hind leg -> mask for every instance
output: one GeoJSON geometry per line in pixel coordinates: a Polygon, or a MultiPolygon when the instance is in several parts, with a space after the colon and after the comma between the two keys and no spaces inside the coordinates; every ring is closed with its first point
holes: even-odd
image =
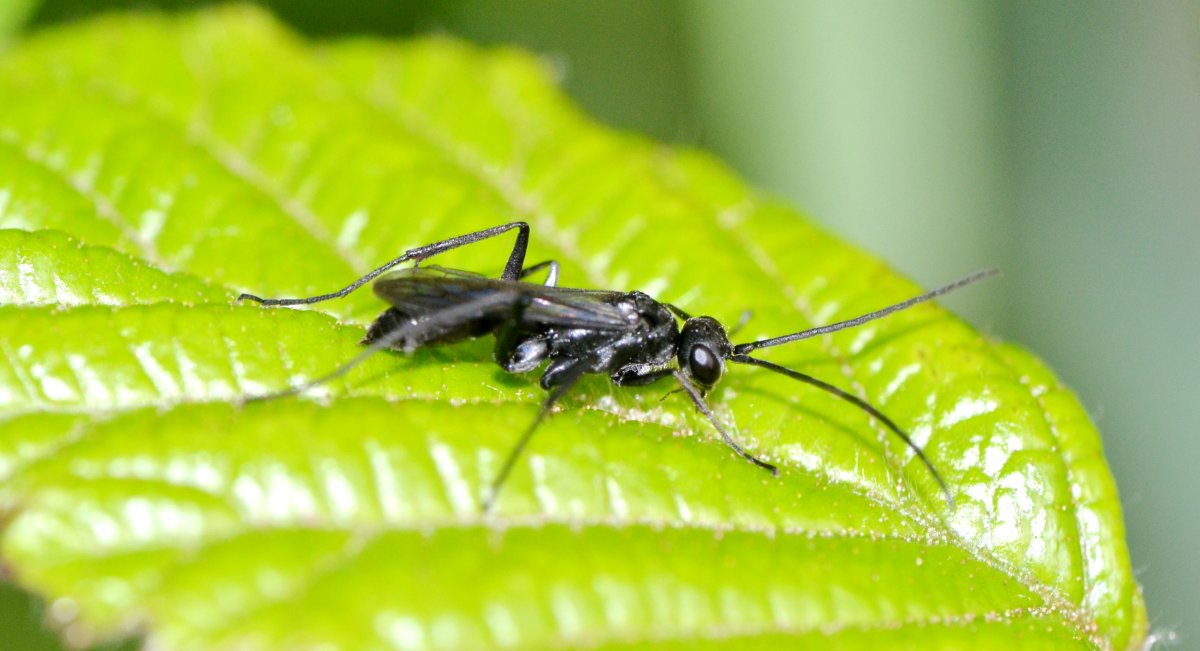
{"type": "MultiPolygon", "coordinates": [[[[419,262],[444,252],[463,246],[491,238],[516,228],[518,232],[514,247],[506,263],[502,278],[506,280],[516,280],[520,277],[528,244],[530,230],[527,222],[513,222],[506,224],[467,234],[408,250],[398,257],[364,275],[342,289],[335,292],[304,298],[265,299],[251,294],[241,294],[237,300],[251,300],[263,305],[272,306],[281,306],[316,303],[345,296],[383,273],[404,262],[410,261],[419,262]]],[[[557,262],[552,267],[556,279],[557,262]]]]}

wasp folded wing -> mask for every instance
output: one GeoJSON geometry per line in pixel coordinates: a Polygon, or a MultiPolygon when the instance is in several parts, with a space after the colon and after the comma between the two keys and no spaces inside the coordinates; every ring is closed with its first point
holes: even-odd
{"type": "Polygon", "coordinates": [[[398,270],[381,277],[373,286],[375,294],[392,306],[368,330],[364,343],[370,343],[401,326],[414,333],[404,341],[408,348],[456,341],[488,334],[510,318],[520,308],[522,326],[532,331],[554,328],[583,328],[606,331],[623,331],[634,327],[627,313],[618,306],[621,292],[570,289],[497,279],[459,270],[429,266],[398,270]],[[452,309],[458,316],[452,320],[439,319],[437,315],[452,309]],[[479,308],[461,311],[471,305],[479,308]]]}

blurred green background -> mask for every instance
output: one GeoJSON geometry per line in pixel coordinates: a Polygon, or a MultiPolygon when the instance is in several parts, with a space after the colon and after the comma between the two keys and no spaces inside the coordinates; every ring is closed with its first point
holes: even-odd
{"type": "MultiPolygon", "coordinates": [[[[445,31],[482,43],[516,43],[542,53],[563,70],[566,90],[599,120],[670,142],[710,149],[763,189],[786,197],[830,229],[868,249],[928,287],[990,264],[1002,267],[1006,275],[947,301],[988,334],[1020,342],[1046,359],[1077,392],[1103,431],[1106,453],[1120,488],[1134,564],[1146,593],[1154,632],[1175,634],[1188,648],[1200,648],[1200,563],[1200,511],[1192,502],[1200,492],[1200,437],[1193,435],[1200,371],[1200,1],[1162,0],[1151,3],[1045,2],[1014,0],[1005,3],[767,0],[733,2],[712,0],[471,1],[279,0],[262,3],[303,32],[318,37],[365,33],[393,36],[445,31]]],[[[1,0],[0,21],[26,19],[26,30],[120,8],[188,8],[208,3],[99,0],[1,0]]],[[[0,582],[0,647],[18,649],[58,649],[53,637],[40,630],[41,605],[0,582]]]]}

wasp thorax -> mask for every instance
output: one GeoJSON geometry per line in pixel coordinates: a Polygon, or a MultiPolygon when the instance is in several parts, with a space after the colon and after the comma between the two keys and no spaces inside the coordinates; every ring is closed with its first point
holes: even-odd
{"type": "Polygon", "coordinates": [[[719,380],[724,370],[724,360],[732,354],[732,346],[724,329],[720,323],[711,317],[694,317],[686,321],[680,334],[677,352],[679,366],[698,384],[707,389],[715,385],[719,380]]]}

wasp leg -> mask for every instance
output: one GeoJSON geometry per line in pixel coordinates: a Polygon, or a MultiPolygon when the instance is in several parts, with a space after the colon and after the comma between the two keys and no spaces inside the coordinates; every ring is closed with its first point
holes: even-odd
{"type": "Polygon", "coordinates": [[[727,334],[730,338],[735,335],[746,326],[753,316],[753,312],[748,309],[744,309],[739,319],[734,327],[728,330],[727,334]]]}
{"type": "Polygon", "coordinates": [[[512,306],[509,318],[496,329],[493,359],[508,373],[523,373],[533,370],[545,360],[549,351],[549,346],[545,336],[523,332],[521,328],[525,312],[532,301],[531,295],[522,293],[512,306]]]}
{"type": "Polygon", "coordinates": [[[665,377],[672,375],[673,371],[671,368],[658,368],[647,365],[631,365],[619,369],[610,374],[610,381],[619,386],[643,386],[651,384],[665,377]]]}
{"type": "Polygon", "coordinates": [[[691,314],[672,304],[668,303],[664,303],[663,305],[681,320],[686,321],[692,318],[691,314]]]}
{"type": "Polygon", "coordinates": [[[547,277],[543,286],[552,287],[556,287],[558,282],[559,272],[559,263],[555,260],[548,260],[536,264],[526,268],[521,271],[519,278],[523,279],[536,272],[544,268],[548,268],[547,277]]]}
{"type": "Polygon", "coordinates": [[[493,480],[482,502],[482,511],[487,514],[494,504],[499,492],[538,426],[550,412],[555,403],[573,387],[586,372],[592,361],[588,359],[576,359],[556,377],[557,383],[546,398],[533,422],[529,425],[505,460],[500,471],[493,480]]]}
{"type": "Polygon", "coordinates": [[[373,355],[385,349],[397,349],[409,353],[427,342],[431,332],[437,332],[467,320],[478,318],[482,315],[501,315],[512,307],[513,303],[520,300],[521,296],[518,292],[499,292],[430,314],[417,321],[400,324],[386,332],[381,332],[358,355],[331,372],[309,381],[278,392],[248,397],[246,401],[259,401],[299,394],[309,389],[341,377],[373,355]]]}
{"type": "Polygon", "coordinates": [[[694,386],[684,373],[675,370],[673,373],[684,391],[688,393],[696,407],[708,419],[721,435],[727,445],[743,458],[777,476],[779,472],[776,466],[762,460],[745,450],[729,435],[706,403],[702,394],[698,388],[694,386]]]}
{"type": "Polygon", "coordinates": [[[345,296],[385,272],[406,261],[420,262],[441,253],[499,235],[515,228],[518,232],[514,247],[506,263],[504,271],[501,277],[505,280],[516,280],[520,277],[528,244],[530,229],[526,222],[514,222],[467,234],[408,250],[396,258],[362,276],[349,285],[335,292],[304,298],[267,299],[244,293],[239,296],[237,300],[251,300],[266,306],[284,306],[302,304],[311,304],[345,296]]]}

